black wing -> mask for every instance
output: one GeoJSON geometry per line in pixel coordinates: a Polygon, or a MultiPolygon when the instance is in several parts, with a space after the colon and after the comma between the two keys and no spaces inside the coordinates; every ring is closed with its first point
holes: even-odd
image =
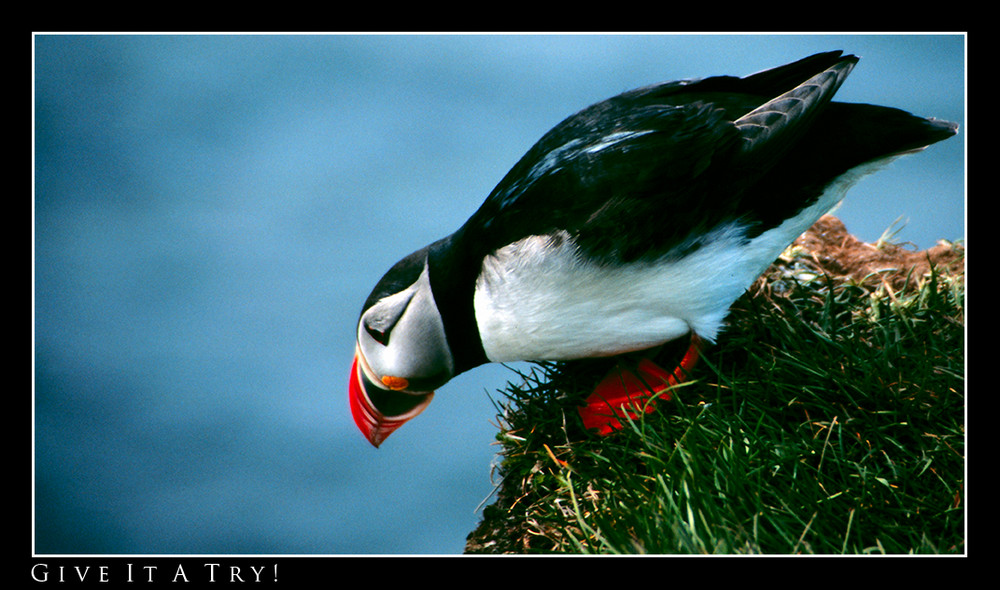
{"type": "Polygon", "coordinates": [[[819,54],[744,78],[725,76],[661,84],[630,91],[582,110],[556,126],[532,147],[495,188],[480,209],[459,232],[474,235],[478,250],[488,252],[527,235],[543,235],[566,229],[591,256],[624,260],[656,256],[691,243],[693,237],[724,221],[738,219],[745,223],[751,236],[783,221],[818,197],[825,185],[851,168],[875,158],[927,145],[954,134],[954,127],[884,107],[829,102],[858,59],[835,52],[819,54]]]}
{"type": "Polygon", "coordinates": [[[724,220],[749,214],[738,194],[773,167],[830,98],[857,59],[832,51],[744,78],[727,76],[660,84],[628,92],[592,106],[568,118],[544,136],[501,181],[467,225],[487,249],[496,248],[526,235],[543,235],[559,230],[568,230],[591,255],[632,259],[669,250],[697,232],[724,220]],[[811,101],[794,96],[777,103],[774,98],[832,67],[839,72],[826,87],[813,88],[811,101]],[[774,104],[765,112],[746,115],[769,101],[774,104]]]}

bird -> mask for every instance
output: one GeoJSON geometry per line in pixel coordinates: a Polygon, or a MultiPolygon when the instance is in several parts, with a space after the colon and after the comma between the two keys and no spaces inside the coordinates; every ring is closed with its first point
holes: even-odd
{"type": "Polygon", "coordinates": [[[892,107],[831,100],[860,59],[837,49],[745,76],[721,75],[654,84],[625,92],[574,113],[543,135],[507,173],[468,220],[454,232],[400,259],[376,284],[363,305],[357,325],[355,353],[348,384],[349,406],[358,429],[377,448],[393,432],[426,409],[438,389],[457,375],[484,364],[517,361],[564,361],[602,357],[629,357],[687,336],[691,344],[676,370],[667,371],[646,357],[637,362],[617,364],[578,407],[584,427],[601,436],[620,430],[622,417],[655,408],[654,398],[669,399],[669,388],[685,379],[703,351],[721,334],[729,308],[797,236],[836,206],[856,180],[895,159],[956,135],[957,123],[917,116],[892,107]]]}

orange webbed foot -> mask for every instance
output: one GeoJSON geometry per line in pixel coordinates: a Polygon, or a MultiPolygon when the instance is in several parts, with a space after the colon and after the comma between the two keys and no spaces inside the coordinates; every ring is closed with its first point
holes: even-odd
{"type": "Polygon", "coordinates": [[[598,384],[579,411],[585,427],[594,430],[601,435],[607,435],[622,428],[621,421],[626,415],[634,420],[640,412],[654,412],[657,399],[670,400],[669,388],[687,380],[691,370],[699,359],[702,346],[701,340],[695,335],[691,336],[691,344],[681,362],[672,373],[663,369],[647,358],[643,358],[634,369],[627,368],[621,363],[617,364],[598,384]]]}

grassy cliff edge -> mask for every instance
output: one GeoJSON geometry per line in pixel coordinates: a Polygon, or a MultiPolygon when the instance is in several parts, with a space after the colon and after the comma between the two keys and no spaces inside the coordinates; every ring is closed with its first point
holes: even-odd
{"type": "MultiPolygon", "coordinates": [[[[504,390],[499,408],[500,483],[495,503],[485,508],[481,524],[468,536],[466,553],[771,554],[963,553],[964,549],[965,400],[964,248],[945,242],[921,252],[891,243],[865,244],[850,236],[838,220],[826,216],[801,238],[736,303],[718,342],[707,350],[691,381],[675,388],[670,399],[608,438],[585,433],[575,407],[611,365],[608,359],[538,365],[504,390]]],[[[668,369],[683,351],[686,342],[660,350],[657,361],[668,369]]]]}

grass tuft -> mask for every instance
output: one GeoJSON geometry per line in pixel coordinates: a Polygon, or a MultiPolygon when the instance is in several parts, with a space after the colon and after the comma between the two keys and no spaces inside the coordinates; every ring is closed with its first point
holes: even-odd
{"type": "MultiPolygon", "coordinates": [[[[831,270],[821,248],[798,242],[733,306],[724,335],[708,350],[691,381],[675,387],[672,399],[607,438],[584,432],[575,408],[614,362],[610,359],[537,364],[508,383],[499,408],[502,481],[494,504],[485,508],[481,525],[468,537],[467,553],[724,554],[944,554],[964,552],[964,277],[961,247],[945,243],[949,255],[920,266],[897,266],[857,275],[856,268],[831,270]]],[[[685,342],[662,349],[656,359],[665,368],[678,361],[685,342]]],[[[842,245],[842,238],[831,235],[824,238],[842,245]]]]}

